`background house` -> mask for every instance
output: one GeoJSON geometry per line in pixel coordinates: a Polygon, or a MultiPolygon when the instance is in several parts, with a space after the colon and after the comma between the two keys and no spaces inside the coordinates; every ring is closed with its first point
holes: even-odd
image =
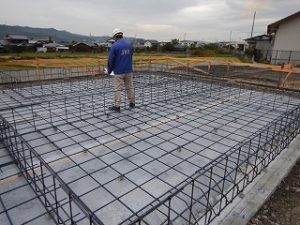
{"type": "Polygon", "coordinates": [[[5,35],[4,42],[5,40],[5,45],[21,45],[28,44],[29,42],[29,41],[28,37],[21,35],[7,35],[6,37],[5,35]]]}
{"type": "Polygon", "coordinates": [[[150,49],[158,46],[159,44],[160,43],[156,40],[146,40],[144,44],[144,46],[148,49],[150,49]]]}
{"type": "Polygon", "coordinates": [[[261,35],[250,38],[245,39],[245,40],[250,48],[255,48],[259,50],[269,50],[271,47],[271,36],[263,34],[264,35],[261,35]]]}
{"type": "Polygon", "coordinates": [[[77,43],[71,46],[71,50],[75,52],[92,52],[93,50],[93,46],[91,44],[80,42],[81,43],[77,43]]]}
{"type": "Polygon", "coordinates": [[[186,47],[187,48],[196,47],[197,41],[185,40],[183,40],[179,42],[180,45],[186,47]]]}
{"type": "Polygon", "coordinates": [[[168,42],[166,41],[162,41],[157,44],[161,47],[165,46],[168,42]]]}
{"type": "Polygon", "coordinates": [[[94,52],[92,53],[107,51],[108,46],[107,43],[91,43],[79,42],[81,43],[77,43],[71,46],[71,50],[74,52],[94,52]]]}
{"type": "Polygon", "coordinates": [[[269,25],[267,29],[268,34],[272,36],[272,54],[270,54],[271,59],[271,63],[276,64],[287,63],[291,63],[295,64],[300,65],[300,10],[298,12],[280,20],[269,25]]]}
{"type": "MultiPolygon", "coordinates": [[[[6,35],[1,43],[3,47],[2,46],[3,51],[8,52],[21,52],[26,51],[26,52],[30,51],[32,52],[36,51],[41,52],[45,52],[48,50],[45,48],[43,48],[43,45],[52,42],[52,40],[50,37],[46,39],[29,39],[27,36],[23,35],[6,35]]],[[[57,49],[53,49],[53,51],[57,51],[57,49]]],[[[63,49],[59,49],[59,51],[65,50],[63,49]]],[[[54,47],[52,46],[50,45],[49,48],[54,47]]],[[[53,46],[56,47],[56,43],[55,46],[53,46]]]]}
{"type": "MultiPolygon", "coordinates": [[[[248,48],[252,49],[256,49],[257,56],[256,54],[256,56],[258,60],[262,60],[266,61],[272,47],[271,42],[271,37],[270,35],[262,34],[264,35],[259,35],[251,38],[245,39],[246,42],[248,46],[248,48]]],[[[242,50],[244,50],[243,48],[242,50]]]]}
{"type": "Polygon", "coordinates": [[[53,43],[52,39],[50,38],[42,38],[38,39],[34,39],[28,41],[30,42],[27,44],[35,46],[36,47],[42,47],[44,44],[53,43]]]}
{"type": "Polygon", "coordinates": [[[53,43],[44,44],[43,46],[44,50],[45,48],[47,52],[55,52],[64,51],[68,51],[69,49],[69,47],[53,42],[53,43]]]}
{"type": "Polygon", "coordinates": [[[5,43],[4,40],[0,40],[0,52],[3,52],[4,50],[5,43]]]}
{"type": "Polygon", "coordinates": [[[197,48],[202,47],[206,45],[206,42],[202,41],[197,41],[195,47],[197,48]]]}
{"type": "Polygon", "coordinates": [[[21,35],[7,35],[4,37],[4,41],[3,46],[4,51],[11,52],[9,51],[17,52],[30,51],[34,51],[36,50],[34,46],[29,44],[29,40],[27,36],[21,35]]]}
{"type": "Polygon", "coordinates": [[[136,42],[138,43],[133,43],[134,52],[135,51],[137,52],[144,51],[146,50],[145,44],[144,46],[144,43],[136,42]]]}
{"type": "Polygon", "coordinates": [[[107,51],[109,51],[109,50],[115,41],[114,39],[110,38],[108,39],[107,39],[105,43],[107,44],[107,51]]]}
{"type": "Polygon", "coordinates": [[[156,40],[147,40],[144,42],[144,46],[147,50],[158,51],[162,51],[163,47],[168,43],[170,42],[164,41],[160,41],[160,42],[156,40]]]}

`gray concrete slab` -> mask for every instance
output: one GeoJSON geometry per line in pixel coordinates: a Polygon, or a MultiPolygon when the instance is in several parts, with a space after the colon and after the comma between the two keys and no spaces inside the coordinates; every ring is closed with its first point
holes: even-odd
{"type": "MultiPolygon", "coordinates": [[[[156,199],[161,199],[180,184],[217,158],[230,150],[240,142],[248,140],[249,136],[263,128],[269,123],[286,112],[285,100],[293,101],[296,106],[300,102],[298,98],[284,96],[273,104],[274,94],[264,95],[262,107],[256,102],[262,98],[262,90],[252,91],[235,87],[226,87],[216,84],[198,83],[206,88],[211,87],[210,94],[217,93],[216,95],[210,95],[201,91],[191,92],[192,81],[187,81],[182,91],[188,94],[182,96],[176,89],[176,83],[167,90],[158,83],[153,86],[138,87],[136,91],[138,107],[132,110],[127,110],[128,104],[123,101],[121,113],[114,113],[104,114],[104,104],[111,103],[112,93],[108,92],[105,98],[111,99],[104,101],[104,97],[97,93],[99,108],[87,97],[78,98],[92,90],[87,85],[75,83],[74,88],[80,88],[81,92],[77,92],[78,96],[71,92],[66,92],[62,95],[66,98],[74,95],[72,99],[66,100],[54,95],[49,96],[37,89],[32,90],[32,94],[23,89],[17,91],[21,93],[27,93],[30,98],[41,99],[46,101],[36,106],[24,107],[14,110],[3,111],[2,116],[13,125],[15,121],[17,130],[29,144],[56,173],[78,196],[88,207],[94,210],[96,215],[107,224],[118,224],[144,207],[156,199]],[[135,204],[131,196],[139,196],[135,204]],[[107,198],[96,195],[108,193],[107,198]],[[168,98],[164,98],[164,91],[168,92],[168,98]],[[155,92],[151,92],[151,88],[155,88],[155,92]],[[237,100],[238,95],[242,96],[237,100]]],[[[179,215],[187,205],[183,200],[176,197],[173,204],[179,215]]],[[[223,165],[219,165],[214,174],[215,182],[219,182],[220,177],[224,176],[223,165]]],[[[155,212],[150,218],[160,223],[164,215],[153,215],[161,213],[155,212]]],[[[61,90],[59,84],[45,87],[51,91],[61,90]]],[[[213,190],[211,198],[217,199],[218,195],[217,191],[213,190]]],[[[207,177],[203,177],[201,182],[208,184],[207,177]]],[[[175,224],[183,222],[180,218],[175,224]]],[[[95,85],[100,85],[100,81],[96,81],[95,85]]]]}

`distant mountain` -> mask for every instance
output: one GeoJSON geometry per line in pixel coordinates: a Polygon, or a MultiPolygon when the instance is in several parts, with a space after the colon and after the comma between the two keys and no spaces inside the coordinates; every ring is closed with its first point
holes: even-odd
{"type": "Polygon", "coordinates": [[[67,31],[60,31],[53,28],[34,28],[25,26],[14,26],[4,25],[0,24],[0,39],[2,39],[7,35],[24,35],[28,37],[30,39],[45,39],[51,37],[54,41],[59,43],[62,42],[69,43],[73,41],[78,42],[104,42],[111,37],[105,36],[88,36],[71,33],[67,31]]]}

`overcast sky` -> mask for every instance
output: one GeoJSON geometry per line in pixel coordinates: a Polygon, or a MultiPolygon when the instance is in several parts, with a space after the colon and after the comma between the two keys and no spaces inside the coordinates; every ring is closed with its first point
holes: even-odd
{"type": "Polygon", "coordinates": [[[193,40],[215,41],[230,40],[230,38],[237,41],[250,36],[252,22],[254,11],[257,11],[254,31],[254,35],[265,33],[268,25],[300,10],[300,0],[0,0],[0,24],[27,26],[45,28],[55,28],[59,30],[65,30],[75,33],[87,35],[91,34],[99,36],[104,35],[110,35],[113,28],[117,27],[123,30],[126,36],[146,38],[146,39],[169,40],[175,38],[193,40]]]}

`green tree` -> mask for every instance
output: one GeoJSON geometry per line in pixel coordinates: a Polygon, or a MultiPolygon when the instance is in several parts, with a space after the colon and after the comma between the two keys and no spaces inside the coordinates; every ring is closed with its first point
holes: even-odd
{"type": "Polygon", "coordinates": [[[206,50],[219,50],[220,48],[218,44],[214,43],[208,43],[210,44],[205,44],[202,48],[206,50]]]}
{"type": "Polygon", "coordinates": [[[173,51],[175,48],[174,44],[171,42],[166,43],[162,48],[162,51],[173,51]]]}
{"type": "Polygon", "coordinates": [[[175,46],[179,44],[179,39],[172,39],[171,42],[173,46],[175,46]]]}

